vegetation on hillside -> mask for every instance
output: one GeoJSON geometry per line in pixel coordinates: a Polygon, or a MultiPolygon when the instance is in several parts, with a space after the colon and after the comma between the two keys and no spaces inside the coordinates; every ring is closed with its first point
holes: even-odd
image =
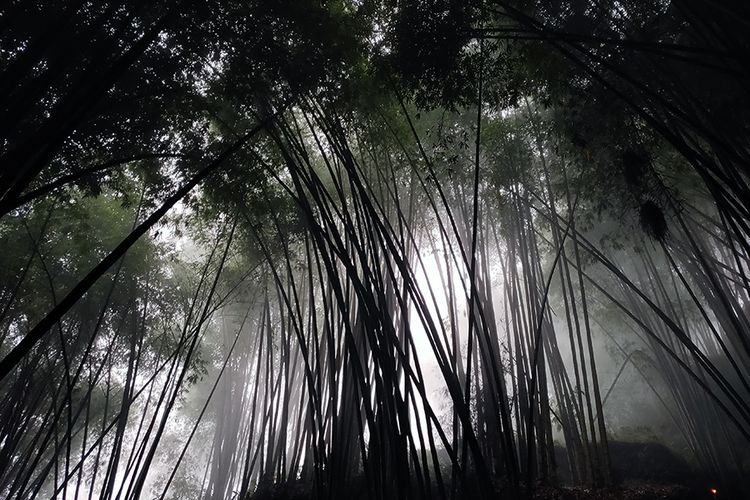
{"type": "Polygon", "coordinates": [[[750,8],[739,0],[180,0],[60,3],[11,0],[0,7],[0,497],[127,500],[141,498],[553,498],[583,491],[636,498],[672,494],[740,499],[750,492],[750,8]],[[620,488],[623,481],[674,482],[646,486],[643,494],[620,488]]]}

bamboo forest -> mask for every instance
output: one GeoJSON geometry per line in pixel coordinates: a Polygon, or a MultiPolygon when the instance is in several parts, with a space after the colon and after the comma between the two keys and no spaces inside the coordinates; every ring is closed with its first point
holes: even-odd
{"type": "Polygon", "coordinates": [[[750,2],[740,0],[7,0],[0,4],[0,498],[11,500],[175,500],[750,499],[750,2]]]}

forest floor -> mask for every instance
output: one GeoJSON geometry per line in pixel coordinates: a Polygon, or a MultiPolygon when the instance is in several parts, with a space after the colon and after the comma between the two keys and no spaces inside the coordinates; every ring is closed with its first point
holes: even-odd
{"type": "Polygon", "coordinates": [[[534,500],[683,500],[705,498],[711,498],[710,492],[706,492],[706,496],[696,496],[696,492],[680,485],[667,485],[643,483],[639,484],[634,483],[615,487],[594,489],[581,487],[537,487],[533,495],[534,500]]]}
{"type": "MultiPolygon", "coordinates": [[[[532,500],[697,500],[718,498],[709,491],[697,492],[681,485],[670,485],[642,482],[628,482],[627,484],[606,488],[537,486],[533,489],[532,500]]],[[[252,500],[299,500],[312,498],[308,492],[296,491],[290,491],[282,487],[275,491],[267,491],[253,495],[252,500]]],[[[340,498],[365,499],[369,496],[351,491],[340,498]]],[[[508,498],[505,494],[499,493],[497,499],[508,498]]],[[[520,498],[528,498],[523,492],[520,498]]]]}

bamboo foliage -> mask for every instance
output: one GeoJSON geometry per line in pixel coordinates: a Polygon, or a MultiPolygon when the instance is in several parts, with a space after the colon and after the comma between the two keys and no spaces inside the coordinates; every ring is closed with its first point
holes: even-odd
{"type": "MultiPolygon", "coordinates": [[[[277,114],[264,142],[248,155],[272,180],[260,195],[270,203],[273,188],[293,201],[304,230],[291,235],[280,212],[258,222],[244,201],[222,222],[178,321],[151,332],[149,283],[144,281],[144,298],[113,311],[106,295],[94,325],[69,312],[60,316],[56,334],[39,338],[49,351],[34,350],[16,369],[4,397],[0,483],[8,498],[62,497],[139,498],[149,489],[168,499],[188,477],[194,477],[201,499],[308,493],[321,498],[346,498],[356,494],[376,498],[488,498],[498,492],[517,498],[538,481],[556,483],[568,468],[572,482],[598,486],[612,484],[607,401],[625,367],[605,386],[599,370],[597,304],[619,309],[640,337],[671,392],[661,400],[679,424],[696,459],[720,476],[729,474],[740,455],[734,437],[748,435],[747,277],[745,245],[719,215],[674,211],[680,225],[668,241],[643,243],[627,273],[576,224],[581,189],[543,138],[535,111],[527,102],[526,158],[516,157],[518,176],[498,182],[476,173],[491,169],[480,126],[474,128],[476,150],[467,161],[474,175],[449,174],[419,130],[406,103],[397,97],[399,114],[371,118],[386,136],[364,127],[352,133],[346,123],[355,117],[338,114],[329,102],[304,95],[292,109],[277,114]],[[160,454],[208,331],[220,331],[221,356],[210,390],[172,457],[160,454]],[[238,261],[237,230],[260,252],[235,286],[222,286],[225,267],[238,261]],[[41,392],[37,373],[57,373],[59,383],[41,392]],[[145,344],[158,335],[172,338],[153,355],[145,344]],[[431,386],[443,391],[447,415],[439,413],[431,386]],[[162,480],[154,482],[152,470],[163,459],[169,464],[162,480]],[[592,277],[592,265],[607,275],[613,286],[604,286],[592,277]],[[428,359],[434,359],[437,377],[427,372],[428,359]],[[565,460],[554,449],[563,443],[565,460]],[[705,225],[711,237],[698,237],[705,225]]],[[[26,268],[45,265],[41,236],[29,235],[38,249],[26,268]]],[[[116,288],[121,267],[116,267],[109,292],[116,288]]]]}

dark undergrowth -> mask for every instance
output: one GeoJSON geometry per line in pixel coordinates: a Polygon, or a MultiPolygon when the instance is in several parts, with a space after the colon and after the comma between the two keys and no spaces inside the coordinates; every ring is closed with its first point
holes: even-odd
{"type": "MultiPolygon", "coordinates": [[[[608,487],[587,487],[570,485],[570,474],[564,448],[557,448],[555,454],[558,467],[556,480],[536,483],[530,490],[523,485],[519,491],[513,491],[504,486],[501,480],[496,482],[496,499],[571,500],[658,500],[743,499],[741,484],[712,479],[710,475],[694,468],[685,460],[663,445],[655,442],[634,443],[613,441],[609,443],[613,477],[615,485],[608,487]]],[[[319,495],[312,482],[300,480],[283,484],[265,484],[258,487],[249,500],[300,500],[313,498],[350,499],[375,499],[383,496],[373,493],[365,476],[360,475],[345,483],[331,484],[331,491],[319,495]]],[[[457,479],[455,492],[451,495],[450,486],[446,484],[446,498],[461,499],[483,499],[472,473],[465,480],[457,479]]],[[[438,485],[433,482],[425,492],[419,487],[416,479],[412,478],[413,489],[402,495],[393,490],[386,498],[442,498],[438,485]]],[[[447,470],[444,480],[449,481],[451,472],[447,470]]],[[[385,489],[394,489],[394,485],[384,485],[385,489]]]]}

